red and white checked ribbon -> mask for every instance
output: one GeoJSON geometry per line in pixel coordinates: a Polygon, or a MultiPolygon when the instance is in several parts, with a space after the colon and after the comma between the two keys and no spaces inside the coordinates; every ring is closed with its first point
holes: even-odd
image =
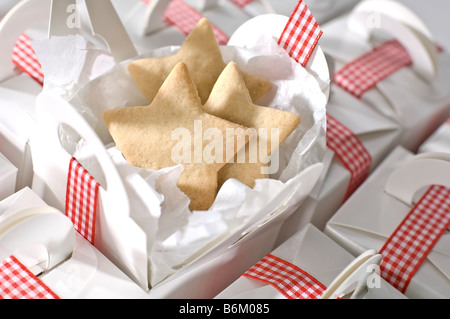
{"type": "Polygon", "coordinates": [[[328,114],[327,115],[327,146],[332,150],[342,163],[351,173],[351,179],[345,195],[345,200],[361,185],[370,173],[372,158],[370,154],[355,134],[341,123],[328,114]]]}
{"type": "Polygon", "coordinates": [[[441,236],[450,225],[450,189],[442,186],[433,185],[405,218],[384,245],[380,251],[383,258],[381,265],[381,273],[382,277],[404,294],[411,280],[427,256],[441,236]]]}
{"type": "Polygon", "coordinates": [[[278,44],[284,48],[292,58],[298,62],[304,67],[307,63],[314,49],[323,33],[314,17],[302,0],[300,0],[290,17],[280,38],[279,39],[278,44]]]}
{"type": "Polygon", "coordinates": [[[98,191],[100,186],[90,174],[77,162],[75,158],[72,158],[70,162],[67,183],[66,195],[65,214],[71,220],[74,225],[74,228],[87,240],[92,244],[94,244],[95,236],[95,227],[96,215],[98,204],[98,191]]]}
{"type": "Polygon", "coordinates": [[[374,87],[378,83],[403,68],[412,64],[411,58],[405,48],[397,40],[392,40],[383,44],[346,65],[334,75],[334,82],[353,95],[359,98],[366,92],[374,87]]]}
{"type": "Polygon", "coordinates": [[[270,284],[278,290],[289,299],[317,299],[321,297],[326,290],[325,286],[312,276],[295,265],[292,264],[273,255],[269,254],[265,257],[244,274],[243,276],[261,281],[270,284]]]}
{"type": "Polygon", "coordinates": [[[31,45],[31,40],[26,34],[22,34],[19,38],[13,50],[12,62],[22,71],[29,75],[41,85],[43,85],[44,77],[41,66],[37,58],[36,54],[31,45]]]}
{"type": "Polygon", "coordinates": [[[60,299],[57,295],[37,277],[32,273],[14,256],[10,256],[3,261],[0,265],[0,299],[60,299]]]}

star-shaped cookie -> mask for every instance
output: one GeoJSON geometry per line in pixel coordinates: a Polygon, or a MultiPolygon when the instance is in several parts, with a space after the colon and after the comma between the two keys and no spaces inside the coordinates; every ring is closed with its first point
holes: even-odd
{"type": "Polygon", "coordinates": [[[267,167],[272,154],[292,133],[297,128],[301,121],[300,116],[292,113],[268,107],[257,105],[253,103],[240,71],[235,63],[231,61],[221,74],[212,91],[209,98],[203,107],[206,112],[230,121],[256,130],[257,138],[250,141],[240,152],[245,152],[245,161],[237,155],[233,161],[222,168],[219,172],[219,188],[228,178],[234,178],[253,188],[256,179],[267,178],[267,172],[261,168],[267,167]]]}
{"type": "Polygon", "coordinates": [[[208,210],[214,201],[217,194],[217,178],[218,172],[249,140],[251,133],[246,127],[236,124],[209,114],[204,111],[195,86],[190,77],[189,71],[184,63],[180,61],[173,69],[163,84],[150,105],[142,106],[124,107],[110,110],[103,112],[103,118],[118,148],[130,164],[138,167],[157,170],[183,163],[184,168],[177,185],[191,200],[189,208],[193,210],[208,210]],[[227,138],[227,129],[237,132],[235,140],[227,138]]]}
{"type": "MultiPolygon", "coordinates": [[[[202,103],[205,103],[216,81],[226,64],[223,60],[221,52],[212,28],[209,22],[206,18],[202,18],[198,23],[192,32],[188,35],[177,53],[171,56],[139,59],[131,62],[128,67],[129,73],[140,90],[147,99],[151,102],[155,96],[163,82],[176,64],[181,61],[185,62],[190,72],[192,79],[198,90],[202,103]]],[[[271,87],[271,82],[244,72],[244,79],[252,97],[252,100],[256,101],[266,93],[271,87]]]]}

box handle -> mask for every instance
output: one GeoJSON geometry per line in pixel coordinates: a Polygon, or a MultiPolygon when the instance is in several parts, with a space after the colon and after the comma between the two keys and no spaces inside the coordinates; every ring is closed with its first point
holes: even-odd
{"type": "MultiPolygon", "coordinates": [[[[137,51],[135,47],[115,10],[111,0],[84,0],[86,7],[90,24],[92,35],[101,38],[105,43],[117,63],[134,57],[138,55],[137,51]]],[[[56,36],[64,36],[78,34],[81,28],[81,21],[76,0],[51,0],[51,11],[49,25],[49,37],[56,36]]]]}
{"type": "Polygon", "coordinates": [[[414,195],[420,190],[425,187],[433,185],[441,185],[450,188],[450,154],[446,153],[423,153],[415,156],[402,163],[389,177],[385,188],[385,192],[410,206],[414,205],[414,195]]]}
{"type": "Polygon", "coordinates": [[[388,0],[366,0],[357,5],[351,13],[348,20],[349,29],[353,32],[368,40],[375,30],[381,30],[386,32],[392,36],[402,44],[408,52],[412,60],[412,66],[419,76],[423,77],[427,82],[431,83],[436,79],[438,67],[438,55],[436,46],[431,33],[423,22],[409,9],[403,5],[394,1],[388,0]]]}
{"type": "Polygon", "coordinates": [[[2,242],[2,254],[14,255],[26,265],[29,269],[34,269],[38,272],[50,270],[71,256],[75,247],[75,231],[71,222],[64,214],[52,207],[48,206],[41,207],[32,207],[10,214],[7,219],[3,220],[0,238],[2,242]]]}
{"type": "MultiPolygon", "coordinates": [[[[44,92],[38,95],[36,103],[36,111],[40,127],[48,132],[46,135],[48,145],[52,145],[56,148],[61,147],[58,132],[60,125],[64,124],[76,130],[77,134],[83,139],[88,142],[92,154],[101,165],[102,172],[105,179],[106,185],[101,185],[100,190],[102,193],[102,197],[109,196],[113,197],[114,207],[111,209],[118,214],[125,216],[130,215],[129,202],[125,187],[115,165],[112,160],[102,142],[92,128],[72,106],[60,97],[44,92]]],[[[69,157],[69,153],[54,151],[54,161],[59,161],[64,162],[65,159],[56,155],[61,153],[69,157]]]]}
{"type": "Polygon", "coordinates": [[[148,35],[158,31],[168,26],[165,24],[164,14],[171,1],[172,0],[152,0],[150,4],[147,7],[144,19],[144,34],[148,35]]]}

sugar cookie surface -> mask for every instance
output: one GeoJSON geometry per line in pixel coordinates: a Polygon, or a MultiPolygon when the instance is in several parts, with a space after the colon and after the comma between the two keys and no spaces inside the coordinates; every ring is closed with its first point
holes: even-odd
{"type": "MultiPolygon", "coordinates": [[[[139,59],[131,62],[128,67],[130,73],[135,83],[148,101],[152,101],[166,78],[176,64],[181,61],[186,64],[190,72],[192,79],[198,90],[202,103],[205,103],[217,79],[227,64],[223,60],[220,48],[214,35],[213,29],[206,18],[202,18],[192,32],[188,35],[177,53],[171,56],[139,59]]],[[[272,86],[270,82],[264,79],[245,73],[244,80],[254,101],[256,101],[266,93],[272,86]]]]}
{"type": "MultiPolygon", "coordinates": [[[[184,63],[180,61],[173,69],[161,87],[150,105],[118,108],[103,112],[103,118],[118,148],[130,164],[143,168],[157,170],[179,164],[183,164],[184,170],[179,179],[178,186],[191,199],[190,210],[208,210],[214,201],[217,191],[217,173],[248,141],[250,134],[245,127],[214,116],[204,111],[195,86],[190,77],[189,71],[184,63]],[[220,133],[223,138],[220,142],[228,147],[228,151],[223,153],[222,157],[217,161],[210,163],[203,160],[196,162],[194,158],[196,152],[195,137],[195,128],[200,125],[203,132],[212,129],[220,133]],[[184,132],[192,138],[187,140],[184,150],[192,151],[190,158],[186,163],[180,163],[174,160],[174,152],[180,144],[180,140],[174,139],[173,134],[178,131],[184,132]],[[238,130],[242,136],[243,144],[239,145],[236,138],[231,145],[226,139],[226,129],[238,130]]],[[[207,140],[200,139],[200,154],[209,145],[207,140]]]]}
{"type": "Polygon", "coordinates": [[[245,163],[239,163],[236,156],[234,162],[226,165],[219,173],[219,185],[230,178],[234,178],[253,188],[256,179],[261,178],[267,178],[267,174],[262,173],[261,168],[266,167],[270,156],[288,138],[301,122],[301,117],[295,114],[268,107],[257,105],[253,103],[242,76],[235,62],[230,62],[221,74],[214,87],[207,102],[203,105],[203,109],[207,112],[216,116],[247,127],[256,129],[258,134],[257,141],[257,154],[262,147],[266,147],[267,151],[261,152],[264,156],[259,156],[256,160],[250,161],[249,157],[252,141],[245,147],[246,159],[245,163]],[[272,138],[272,134],[273,130],[278,130],[278,137],[272,138]],[[262,134],[265,130],[268,134],[262,134]]]}

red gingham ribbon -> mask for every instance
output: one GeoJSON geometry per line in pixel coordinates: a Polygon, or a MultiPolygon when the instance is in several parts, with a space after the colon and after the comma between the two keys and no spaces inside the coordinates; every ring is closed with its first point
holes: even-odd
{"type": "Polygon", "coordinates": [[[370,154],[355,134],[341,123],[328,114],[327,115],[327,146],[331,149],[344,165],[351,172],[351,179],[345,195],[345,200],[362,184],[369,174],[372,161],[372,158],[370,154]]]}
{"type": "Polygon", "coordinates": [[[245,7],[248,4],[254,0],[229,0],[241,8],[245,7]]]}
{"type": "Polygon", "coordinates": [[[441,236],[450,225],[450,189],[442,186],[433,185],[426,193],[405,218],[384,245],[380,251],[383,258],[381,265],[381,274],[384,279],[390,283],[397,289],[403,293],[405,292],[411,280],[427,256],[441,236]]]}
{"type": "Polygon", "coordinates": [[[36,54],[31,45],[31,40],[26,34],[22,34],[19,38],[13,50],[12,62],[22,71],[29,75],[41,85],[43,85],[44,77],[40,63],[38,61],[36,54]]]}
{"type": "Polygon", "coordinates": [[[14,256],[10,256],[3,261],[0,265],[0,299],[60,299],[57,295],[37,277],[32,273],[14,256]]]}
{"type": "Polygon", "coordinates": [[[75,158],[72,158],[70,162],[68,177],[67,182],[65,211],[66,216],[71,219],[75,229],[87,240],[92,244],[94,244],[95,234],[95,225],[97,206],[97,202],[99,185],[91,175],[77,162],[75,158]]]}
{"type": "Polygon", "coordinates": [[[292,264],[273,255],[269,254],[265,257],[244,274],[243,276],[261,281],[270,284],[278,290],[289,299],[317,299],[321,297],[326,290],[325,286],[312,276],[295,265],[292,264]]]}
{"type": "Polygon", "coordinates": [[[378,83],[404,67],[411,65],[412,61],[408,53],[402,45],[396,39],[385,43],[367,53],[345,66],[334,75],[334,82],[356,97],[361,98],[363,94],[374,87],[378,83]]]}
{"type": "MultiPolygon", "coordinates": [[[[198,22],[203,16],[198,12],[194,9],[188,5],[182,0],[172,0],[165,12],[164,16],[167,21],[175,26],[182,32],[187,35],[194,29],[198,22]]],[[[228,43],[229,37],[213,24],[211,23],[215,36],[217,40],[220,45],[224,45],[228,43]]]]}
{"type": "Polygon", "coordinates": [[[314,17],[302,0],[300,0],[290,17],[288,22],[278,42],[278,44],[284,48],[292,58],[298,62],[304,67],[307,63],[314,49],[323,33],[314,17]]]}

